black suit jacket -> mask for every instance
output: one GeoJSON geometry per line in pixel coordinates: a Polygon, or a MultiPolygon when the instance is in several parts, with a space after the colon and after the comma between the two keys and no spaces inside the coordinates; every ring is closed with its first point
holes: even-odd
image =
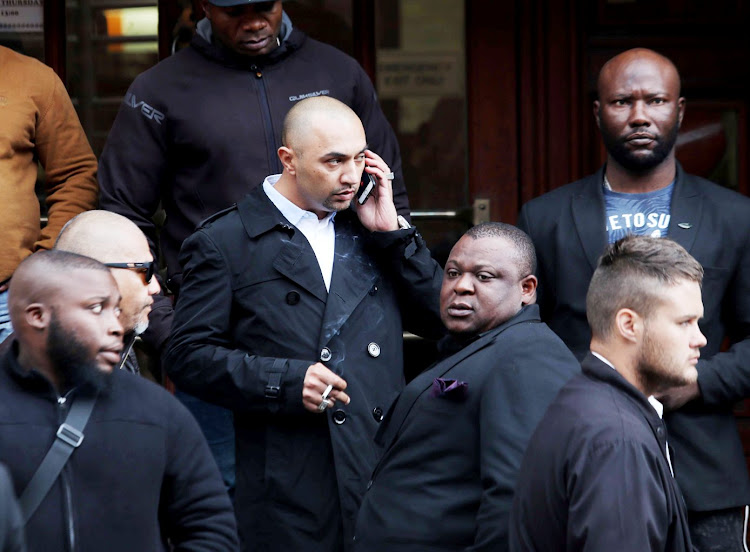
{"type": "Polygon", "coordinates": [[[184,391],[233,410],[237,445],[237,480],[235,503],[243,550],[290,550],[332,552],[351,542],[354,520],[367,481],[380,451],[372,441],[384,413],[404,386],[402,320],[415,333],[442,331],[437,304],[442,273],[414,229],[371,234],[362,227],[353,211],[339,212],[335,219],[335,257],[329,293],[325,285],[317,259],[307,239],[286,220],[259,186],[234,208],[212,218],[185,242],[180,255],[185,277],[176,307],[172,338],[165,358],[169,376],[184,391]],[[306,411],[302,402],[303,380],[308,367],[319,360],[347,381],[350,405],[337,404],[323,415],[306,411]]]}
{"type": "Polygon", "coordinates": [[[527,442],[547,407],[564,383],[581,370],[577,360],[545,324],[540,323],[537,305],[523,307],[515,317],[472,342],[455,354],[439,362],[413,380],[401,395],[375,438],[387,448],[374,472],[357,519],[356,551],[507,550],[508,519],[517,475],[527,442]],[[432,389],[435,378],[467,382],[467,393],[434,397],[432,389]]]}
{"type": "MultiPolygon", "coordinates": [[[[670,433],[670,444],[675,450],[675,472],[689,509],[700,511],[721,509],[750,503],[750,482],[732,410],[733,403],[750,396],[750,236],[750,199],[698,177],[686,174],[678,163],[675,188],[673,193],[668,237],[683,245],[704,267],[703,295],[704,317],[700,326],[708,341],[698,366],[702,398],[665,417],[670,433]],[[725,334],[733,344],[727,352],[719,353],[725,334]]],[[[585,315],[585,296],[598,259],[607,244],[602,169],[595,174],[539,197],[522,206],[518,225],[530,235],[537,249],[539,286],[538,296],[542,317],[580,359],[589,350],[590,332],[585,315]]]]}

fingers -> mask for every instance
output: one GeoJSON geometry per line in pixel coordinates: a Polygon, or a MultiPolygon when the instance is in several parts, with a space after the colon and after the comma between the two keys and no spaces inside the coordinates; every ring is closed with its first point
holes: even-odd
{"type": "Polygon", "coordinates": [[[382,184],[390,185],[391,178],[388,177],[392,175],[391,170],[382,158],[377,154],[369,150],[365,150],[365,158],[366,162],[365,171],[377,177],[382,184]]]}
{"type": "Polygon", "coordinates": [[[346,381],[334,373],[321,363],[317,363],[308,367],[303,384],[303,405],[308,411],[316,413],[322,412],[327,408],[331,408],[338,400],[344,404],[349,404],[350,400],[349,396],[344,392],[347,386],[346,381]],[[328,394],[323,398],[327,390],[328,394]],[[323,403],[326,407],[322,407],[323,403]]]}

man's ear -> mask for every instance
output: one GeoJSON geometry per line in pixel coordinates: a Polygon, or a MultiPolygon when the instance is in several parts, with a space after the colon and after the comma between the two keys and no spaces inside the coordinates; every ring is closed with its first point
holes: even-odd
{"type": "Polygon", "coordinates": [[[528,305],[536,303],[536,292],[538,284],[537,278],[533,275],[529,275],[521,280],[520,285],[521,285],[522,299],[522,305],[528,305]]]}
{"type": "Polygon", "coordinates": [[[285,171],[292,175],[296,174],[295,163],[295,155],[294,151],[290,148],[285,146],[281,146],[277,152],[279,158],[285,171]]]}
{"type": "Polygon", "coordinates": [[[201,9],[202,9],[204,14],[207,19],[211,20],[210,8],[209,1],[207,0],[200,0],[201,9]]]}
{"type": "Polygon", "coordinates": [[[51,317],[48,309],[44,304],[38,303],[33,303],[24,308],[24,316],[26,324],[35,330],[41,331],[47,329],[51,317]]]}
{"type": "Polygon", "coordinates": [[[680,97],[677,102],[678,108],[678,128],[680,128],[685,112],[686,105],[686,101],[684,97],[680,97]]]}
{"type": "Polygon", "coordinates": [[[600,114],[600,102],[597,100],[593,102],[593,114],[598,128],[601,129],[600,114]]]}
{"type": "Polygon", "coordinates": [[[643,332],[643,320],[638,313],[628,308],[622,308],[615,314],[615,325],[614,329],[616,334],[621,338],[634,344],[640,342],[643,332]]]}

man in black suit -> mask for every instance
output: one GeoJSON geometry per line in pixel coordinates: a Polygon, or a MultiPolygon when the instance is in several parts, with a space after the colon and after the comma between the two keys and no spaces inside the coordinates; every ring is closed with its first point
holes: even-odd
{"type": "Polygon", "coordinates": [[[174,383],[197,397],[233,409],[237,442],[237,482],[235,503],[243,550],[335,552],[351,548],[354,521],[367,481],[380,451],[372,441],[386,410],[403,387],[403,325],[415,332],[443,335],[438,312],[441,273],[420,236],[397,214],[392,197],[390,168],[368,148],[363,125],[353,110],[333,98],[323,96],[300,101],[286,115],[280,158],[283,174],[270,176],[234,207],[209,219],[184,244],[180,257],[184,267],[184,281],[176,307],[173,331],[165,363],[174,383]],[[369,200],[361,204],[355,197],[364,170],[378,180],[369,200]],[[356,210],[348,208],[356,200],[356,210]]]}
{"type": "Polygon", "coordinates": [[[700,326],[708,341],[698,368],[698,381],[674,389],[658,397],[671,412],[665,416],[675,454],[675,472],[687,504],[693,540],[699,550],[742,550],[744,506],[750,502],[750,481],[732,411],[732,404],[750,395],[750,199],[685,172],[674,158],[676,137],[685,109],[678,72],[669,60],[650,50],[634,49],[614,57],[602,68],[598,81],[598,99],[594,104],[594,114],[608,152],[607,164],[595,174],[551,192],[523,206],[518,225],[530,234],[539,254],[539,301],[542,317],[580,359],[587,352],[591,335],[586,321],[585,294],[598,258],[606,246],[627,233],[667,236],[681,244],[705,269],[703,284],[704,317],[700,326]],[[720,353],[723,338],[729,337],[731,348],[720,353]]]}
{"type": "Polygon", "coordinates": [[[469,230],[455,245],[446,264],[440,299],[441,319],[451,334],[441,342],[441,350],[450,354],[413,380],[399,397],[375,439],[386,451],[375,469],[357,519],[355,549],[361,551],[507,550],[508,520],[517,474],[528,439],[548,406],[564,383],[581,369],[576,360],[558,337],[539,319],[538,307],[534,303],[536,287],[534,247],[527,235],[511,225],[486,222],[469,230]]]}

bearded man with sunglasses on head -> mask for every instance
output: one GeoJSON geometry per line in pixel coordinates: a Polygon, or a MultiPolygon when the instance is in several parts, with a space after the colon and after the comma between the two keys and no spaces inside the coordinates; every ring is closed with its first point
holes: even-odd
{"type": "Polygon", "coordinates": [[[132,221],[118,214],[101,210],[93,210],[82,213],[71,220],[62,230],[55,245],[55,249],[76,253],[96,259],[109,267],[122,295],[120,321],[124,330],[124,345],[119,368],[135,373],[140,372],[133,348],[136,338],[145,332],[148,325],[148,318],[153,302],[152,296],[160,291],[158,280],[154,278],[155,264],[147,241],[143,233],[132,221]]]}

